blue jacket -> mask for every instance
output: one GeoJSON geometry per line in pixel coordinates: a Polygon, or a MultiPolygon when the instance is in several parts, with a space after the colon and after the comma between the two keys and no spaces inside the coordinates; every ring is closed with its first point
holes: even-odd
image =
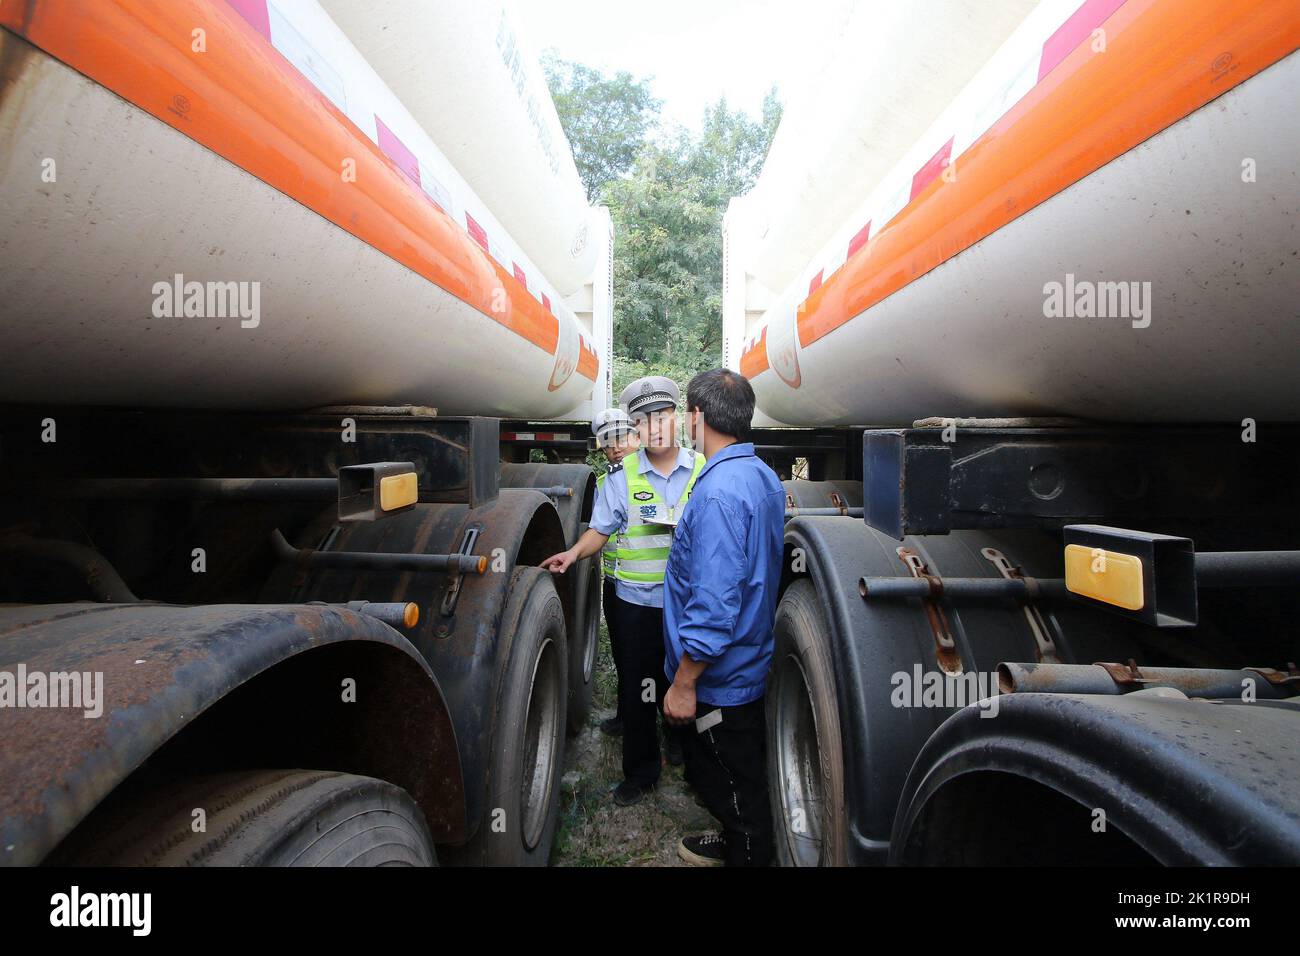
{"type": "Polygon", "coordinates": [[[665,674],[671,681],[684,650],[694,660],[709,664],[696,686],[697,702],[717,706],[736,706],[763,696],[774,643],[773,628],[781,571],[786,493],[775,473],[755,456],[752,442],[727,446],[706,462],[676,529],[670,551],[664,584],[665,674]]]}

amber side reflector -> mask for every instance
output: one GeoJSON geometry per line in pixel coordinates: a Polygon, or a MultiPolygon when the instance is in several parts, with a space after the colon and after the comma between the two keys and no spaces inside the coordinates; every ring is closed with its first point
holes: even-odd
{"type": "Polygon", "coordinates": [[[1132,555],[1070,543],[1065,549],[1065,581],[1068,591],[1111,605],[1129,610],[1140,610],[1144,607],[1143,567],[1140,559],[1132,555]]]}
{"type": "Polygon", "coordinates": [[[413,602],[408,602],[405,607],[404,612],[404,626],[408,629],[414,628],[418,623],[420,616],[419,608],[417,604],[413,602]]]}
{"type": "Polygon", "coordinates": [[[387,512],[415,504],[418,499],[418,486],[416,474],[408,473],[383,477],[380,482],[380,507],[382,511],[387,512]]]}

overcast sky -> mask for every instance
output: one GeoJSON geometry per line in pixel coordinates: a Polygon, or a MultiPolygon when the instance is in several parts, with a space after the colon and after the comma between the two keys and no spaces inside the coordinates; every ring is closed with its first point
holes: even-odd
{"type": "Polygon", "coordinates": [[[664,101],[664,118],[697,129],[704,106],[725,94],[730,104],[758,117],[765,92],[776,83],[784,103],[797,85],[802,65],[820,50],[816,38],[822,16],[841,0],[506,0],[520,35],[536,54],[552,46],[562,58],[581,62],[608,72],[626,70],[637,76],[653,76],[653,93],[664,101]]]}

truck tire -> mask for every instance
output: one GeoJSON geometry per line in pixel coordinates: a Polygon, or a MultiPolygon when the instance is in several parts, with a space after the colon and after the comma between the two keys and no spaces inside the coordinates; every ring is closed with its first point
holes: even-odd
{"type": "Polygon", "coordinates": [[[775,646],[767,693],[768,771],[778,863],[789,866],[846,866],[848,849],[844,767],[839,713],[829,629],[812,581],[800,578],[787,588],[777,609],[775,621],[775,646]]]}
{"type": "Polygon", "coordinates": [[[406,791],[381,779],[335,772],[292,769],[233,772],[192,778],[146,793],[152,812],[141,814],[136,800],[96,819],[90,830],[78,830],[65,848],[55,854],[60,863],[103,866],[437,866],[436,856],[422,811],[406,791]],[[204,832],[194,831],[197,810],[203,810],[204,832]]]}
{"type": "Polygon", "coordinates": [[[595,668],[599,643],[599,626],[601,615],[601,589],[602,575],[599,555],[586,559],[571,571],[579,575],[574,585],[575,619],[580,622],[579,633],[569,635],[568,648],[569,658],[567,728],[571,736],[579,733],[585,725],[591,706],[595,668]]]}
{"type": "Polygon", "coordinates": [[[465,846],[442,851],[447,861],[462,865],[547,866],[557,824],[565,740],[568,662],[563,608],[550,574],[538,568],[524,567],[514,570],[500,630],[504,665],[498,688],[485,813],[473,838],[465,846]]]}
{"type": "MultiPolygon", "coordinates": [[[[567,588],[572,614],[568,636],[568,683],[567,726],[569,734],[578,734],[585,725],[590,710],[599,638],[601,575],[600,556],[596,555],[577,563],[556,581],[557,590],[567,588]]],[[[587,529],[596,493],[594,474],[586,463],[568,464],[530,463],[503,463],[500,467],[500,484],[502,488],[520,488],[547,489],[557,486],[573,488],[571,496],[552,498],[564,531],[566,546],[573,546],[587,529]]]]}

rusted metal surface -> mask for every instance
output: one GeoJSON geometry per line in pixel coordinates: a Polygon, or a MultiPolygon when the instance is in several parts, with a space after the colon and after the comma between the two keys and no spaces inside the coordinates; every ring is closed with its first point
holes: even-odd
{"type": "Polygon", "coordinates": [[[805,479],[788,479],[781,482],[786,491],[787,507],[803,514],[809,514],[811,509],[829,508],[841,514],[850,514],[856,510],[856,517],[862,517],[863,494],[861,482],[842,480],[812,481],[805,479]]]}
{"type": "MultiPolygon", "coordinates": [[[[1294,784],[1300,777],[1300,707],[1285,701],[1203,701],[1130,694],[1117,695],[1020,693],[1001,699],[997,719],[982,719],[977,707],[964,708],[942,724],[918,754],[902,792],[890,842],[890,862],[915,863],[922,848],[951,846],[967,863],[980,861],[980,820],[969,813],[954,816],[928,812],[949,788],[982,778],[990,782],[1012,776],[1065,797],[1079,812],[1059,825],[1079,825],[1087,838],[1097,839],[1086,829],[1100,808],[1108,826],[1120,831],[1155,862],[1174,865],[1300,865],[1300,794],[1294,784]]],[[[968,809],[981,805],[981,794],[967,789],[968,809]]],[[[1006,812],[995,804],[987,814],[1006,812]]]]}
{"type": "Polygon", "coordinates": [[[401,706],[422,717],[425,744],[387,758],[407,760],[409,766],[387,765],[425,810],[432,830],[448,833],[463,829],[463,787],[451,719],[433,674],[405,638],[377,619],[339,608],[316,606],[210,606],[67,604],[10,606],[0,610],[0,672],[102,674],[102,715],[88,718],[83,708],[5,706],[0,716],[0,864],[36,864],[120,782],[224,697],[257,683],[256,677],[285,661],[305,659],[330,646],[366,647],[399,654],[407,673],[416,675],[401,706]]]}
{"type": "Polygon", "coordinates": [[[572,544],[581,533],[589,519],[594,502],[594,475],[590,467],[585,464],[562,465],[542,463],[506,464],[501,465],[500,483],[502,488],[531,488],[556,499],[555,504],[565,531],[566,542],[572,544]]]}
{"type": "MultiPolygon", "coordinates": [[[[466,815],[471,830],[484,817],[488,767],[496,721],[494,692],[501,664],[499,629],[512,570],[517,565],[533,565],[565,547],[565,537],[554,504],[537,490],[503,489],[495,500],[473,510],[461,504],[418,505],[409,512],[379,522],[347,524],[331,531],[333,518],[325,513],[301,533],[299,543],[327,540],[329,549],[408,555],[452,553],[471,530],[477,534],[475,550],[489,562],[485,574],[461,576],[453,613],[439,613],[452,582],[449,575],[375,569],[362,570],[277,568],[263,593],[263,600],[288,602],[323,601],[332,603],[360,600],[416,603],[421,609],[419,624],[405,634],[435,674],[447,701],[459,745],[465,783],[466,815]]],[[[569,614],[569,593],[563,588],[559,594],[569,614]]]]}
{"type": "Polygon", "coordinates": [[[1119,695],[1146,688],[1165,687],[1177,689],[1192,698],[1224,700],[1256,699],[1260,700],[1289,698],[1300,692],[1300,683],[1273,682],[1268,676],[1283,673],[1267,668],[1218,669],[1212,668],[1140,666],[1131,659],[1125,663],[1101,662],[1092,664],[1032,663],[1005,662],[998,665],[999,683],[1003,693],[1049,693],[1119,695]]]}
{"type": "Polygon", "coordinates": [[[935,640],[937,660],[943,672],[954,675],[963,673],[963,665],[955,644],[945,611],[938,602],[942,595],[942,579],[931,574],[924,560],[912,549],[899,546],[895,551],[914,578],[927,581],[934,597],[922,598],[922,606],[935,640]]]}
{"type": "Polygon", "coordinates": [[[1136,689],[1149,682],[1139,670],[1134,659],[1130,659],[1124,664],[1099,662],[1095,665],[1105,671],[1114,683],[1121,687],[1129,689],[1136,689]]]}
{"type": "Polygon", "coordinates": [[[40,538],[18,533],[0,534],[0,555],[23,560],[51,561],[72,569],[87,586],[97,601],[118,603],[130,603],[139,600],[107,559],[92,548],[74,542],[40,538]]]}
{"type": "MultiPolygon", "coordinates": [[[[1039,609],[1033,603],[1026,603],[1022,609],[1029,629],[1034,638],[1038,660],[1044,662],[1055,662],[1059,660],[1056,647],[1049,628],[1039,609]]],[[[1010,560],[1000,551],[994,548],[982,548],[981,553],[999,572],[1003,579],[1010,581],[1031,581],[1023,573],[1021,568],[1012,564],[1010,560]]],[[[1033,584],[1035,592],[1037,582],[1033,584]]]]}
{"type": "Polygon", "coordinates": [[[1295,686],[1300,685],[1300,670],[1294,662],[1289,662],[1285,672],[1271,668],[1248,668],[1244,669],[1258,674],[1271,684],[1278,685],[1295,686]]]}

